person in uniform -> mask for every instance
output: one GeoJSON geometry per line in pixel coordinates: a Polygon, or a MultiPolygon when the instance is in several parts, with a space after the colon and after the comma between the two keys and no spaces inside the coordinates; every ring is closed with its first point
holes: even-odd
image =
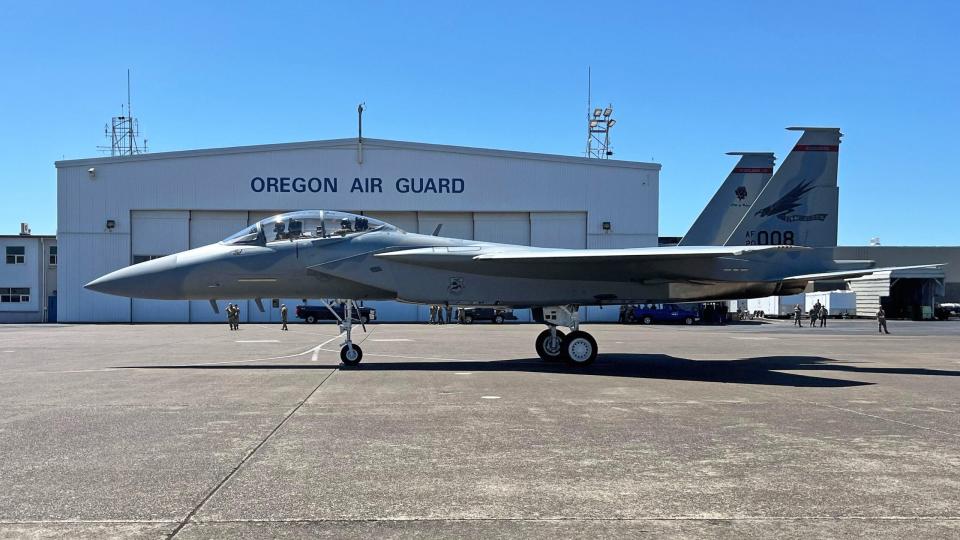
{"type": "Polygon", "coordinates": [[[826,326],[827,318],[828,314],[828,310],[825,305],[821,305],[819,314],[820,316],[820,324],[821,328],[826,326]]]}
{"type": "Polygon", "coordinates": [[[282,325],[282,330],[287,332],[288,328],[287,324],[288,320],[288,310],[285,304],[281,304],[280,308],[280,312],[282,325]]]}
{"type": "Polygon", "coordinates": [[[439,305],[436,306],[437,316],[437,323],[441,325],[445,324],[443,306],[439,305]]]}
{"type": "Polygon", "coordinates": [[[797,304],[794,310],[795,326],[802,327],[802,310],[799,304],[797,304]]]}
{"type": "Polygon", "coordinates": [[[448,304],[447,304],[445,308],[446,312],[446,318],[447,322],[452,324],[454,322],[453,319],[453,307],[448,304]]]}
{"type": "Polygon", "coordinates": [[[878,323],[878,329],[879,333],[884,334],[889,334],[889,331],[887,329],[886,318],[884,310],[881,305],[876,315],[878,323]]]}
{"type": "Polygon", "coordinates": [[[812,307],[809,313],[810,321],[809,327],[816,327],[816,323],[818,319],[819,315],[818,307],[816,306],[812,307]]]}
{"type": "Polygon", "coordinates": [[[234,328],[235,330],[239,330],[240,309],[238,304],[234,304],[234,309],[233,307],[234,315],[234,328]]]}
{"type": "Polygon", "coordinates": [[[436,322],[436,314],[437,308],[436,310],[437,305],[430,305],[429,308],[429,317],[428,324],[435,324],[436,322]]]}
{"type": "Polygon", "coordinates": [[[225,311],[226,316],[227,314],[229,329],[233,332],[234,328],[233,305],[234,304],[231,303],[226,306],[225,311]]]}

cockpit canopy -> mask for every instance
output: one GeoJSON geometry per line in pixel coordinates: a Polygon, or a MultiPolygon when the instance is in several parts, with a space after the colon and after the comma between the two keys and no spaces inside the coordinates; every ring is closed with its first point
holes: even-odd
{"type": "Polygon", "coordinates": [[[362,234],[378,230],[397,230],[393,226],[373,218],[343,212],[322,210],[310,210],[280,214],[267,218],[240,231],[223,240],[222,243],[228,245],[243,244],[262,245],[276,242],[313,239],[338,238],[362,234]]]}

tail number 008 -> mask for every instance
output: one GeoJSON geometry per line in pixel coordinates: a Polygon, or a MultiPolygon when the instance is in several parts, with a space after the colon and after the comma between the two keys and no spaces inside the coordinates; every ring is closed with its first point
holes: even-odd
{"type": "Polygon", "coordinates": [[[752,245],[794,245],[794,231],[781,231],[777,230],[771,231],[761,231],[755,231],[755,239],[752,243],[752,245]]]}

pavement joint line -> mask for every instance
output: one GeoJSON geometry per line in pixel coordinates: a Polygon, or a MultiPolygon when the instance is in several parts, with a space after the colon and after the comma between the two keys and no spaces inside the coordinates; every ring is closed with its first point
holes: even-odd
{"type": "Polygon", "coordinates": [[[213,487],[207,495],[203,497],[199,503],[181,520],[167,538],[172,539],[186,526],[199,511],[214,495],[218,493],[223,486],[238,473],[245,464],[289,421],[292,417],[324,384],[332,375],[339,370],[333,369],[321,380],[317,386],[313,389],[285,415],[281,421],[249,452],[240,461],[219,483],[213,487]]]}
{"type": "Polygon", "coordinates": [[[700,516],[653,516],[631,517],[611,517],[607,518],[567,516],[553,517],[493,517],[429,518],[406,517],[386,518],[335,518],[247,519],[195,520],[193,524],[242,523],[337,523],[390,522],[601,522],[686,521],[826,521],[830,520],[853,521],[960,521],[960,516],[814,516],[746,516],[724,517],[700,516]]]}
{"type": "MultiPolygon", "coordinates": [[[[567,516],[555,517],[497,517],[425,518],[408,517],[388,518],[280,518],[218,519],[194,520],[190,522],[197,525],[212,524],[253,523],[360,523],[391,522],[587,522],[702,521],[874,521],[960,521],[960,516],[809,516],[747,516],[725,517],[677,516],[611,517],[607,518],[567,516]]],[[[138,520],[104,519],[102,520],[0,520],[0,525],[18,525],[123,524],[167,524],[178,523],[174,520],[138,520]]]]}
{"type": "MultiPolygon", "coordinates": [[[[789,399],[810,405],[842,411],[857,415],[864,416],[890,423],[894,423],[922,430],[930,431],[944,435],[955,437],[960,437],[960,434],[945,431],[930,427],[910,423],[898,420],[887,418],[881,416],[834,405],[806,400],[796,397],[789,399]]],[[[758,389],[754,389],[762,393],[769,395],[774,395],[758,389]]]]}

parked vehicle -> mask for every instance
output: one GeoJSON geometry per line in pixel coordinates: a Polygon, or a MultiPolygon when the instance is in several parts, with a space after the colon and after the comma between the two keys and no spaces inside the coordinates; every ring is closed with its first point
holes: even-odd
{"type": "Polygon", "coordinates": [[[640,304],[633,309],[633,320],[646,325],[652,324],[655,322],[680,322],[687,325],[691,325],[700,319],[699,314],[695,311],[683,308],[676,304],[640,304]]]}
{"type": "Polygon", "coordinates": [[[510,309],[484,308],[465,308],[463,315],[463,323],[470,324],[476,321],[490,321],[496,324],[501,324],[506,321],[515,321],[517,318],[510,309]]]}
{"type": "Polygon", "coordinates": [[[799,304],[804,309],[806,305],[806,292],[793,295],[777,296],[749,299],[747,303],[747,310],[752,313],[763,311],[765,318],[786,318],[793,317],[795,306],[799,304]]]}
{"type": "MultiPolygon", "coordinates": [[[[337,319],[325,305],[298,305],[295,312],[296,317],[312,324],[322,321],[336,321],[337,319]]],[[[353,321],[365,324],[370,321],[376,320],[376,310],[371,308],[361,306],[352,311],[353,321]]],[[[331,306],[341,320],[344,317],[345,309],[343,304],[335,304],[331,306]]]]}
{"type": "Polygon", "coordinates": [[[805,293],[805,312],[809,313],[816,303],[818,301],[828,309],[828,317],[833,318],[846,318],[856,316],[856,293],[852,291],[835,290],[805,293]]]}

